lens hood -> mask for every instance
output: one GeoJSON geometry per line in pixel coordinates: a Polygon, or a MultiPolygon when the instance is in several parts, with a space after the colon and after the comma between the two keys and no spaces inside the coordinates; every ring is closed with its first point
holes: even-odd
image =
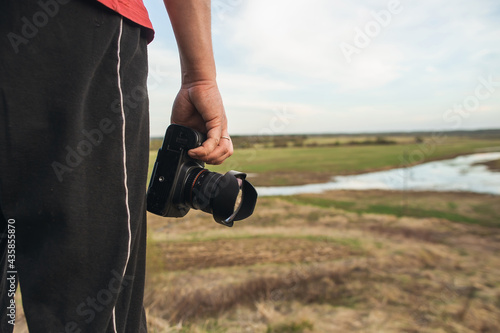
{"type": "Polygon", "coordinates": [[[233,222],[247,218],[253,213],[257,199],[257,193],[255,189],[246,179],[246,174],[236,171],[229,171],[219,179],[216,191],[211,200],[214,220],[219,223],[229,227],[233,226],[233,222]],[[237,200],[241,194],[241,202],[237,205],[237,200]]]}

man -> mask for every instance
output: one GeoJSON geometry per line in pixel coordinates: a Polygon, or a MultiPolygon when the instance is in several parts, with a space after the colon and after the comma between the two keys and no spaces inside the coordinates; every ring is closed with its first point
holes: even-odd
{"type": "MultiPolygon", "coordinates": [[[[12,332],[15,317],[14,292],[19,281],[29,332],[147,332],[143,304],[146,237],[145,196],[149,149],[148,103],[146,86],[147,72],[147,45],[154,35],[142,0],[44,0],[34,1],[5,0],[0,2],[0,230],[1,279],[0,284],[0,332],[12,332]]],[[[202,146],[189,152],[191,156],[212,164],[219,164],[232,154],[224,109],[216,82],[210,30],[210,0],[165,0],[166,5],[178,44],[182,71],[182,85],[173,106],[171,121],[206,132],[208,137],[202,146]]]]}

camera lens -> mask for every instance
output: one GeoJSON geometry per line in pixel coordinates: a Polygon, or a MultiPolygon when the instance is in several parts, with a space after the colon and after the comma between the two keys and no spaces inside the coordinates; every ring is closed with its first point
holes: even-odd
{"type": "Polygon", "coordinates": [[[191,171],[187,178],[185,191],[186,197],[186,203],[192,207],[212,214],[211,200],[217,193],[217,184],[222,175],[218,173],[208,171],[207,169],[197,168],[191,171]]]}
{"type": "Polygon", "coordinates": [[[215,220],[220,223],[228,226],[232,226],[234,220],[240,220],[247,217],[252,214],[256,201],[257,195],[255,190],[252,185],[245,180],[245,174],[233,171],[229,172],[224,175],[201,168],[194,168],[189,174],[186,180],[184,194],[185,192],[185,202],[191,207],[212,214],[215,220]]]}

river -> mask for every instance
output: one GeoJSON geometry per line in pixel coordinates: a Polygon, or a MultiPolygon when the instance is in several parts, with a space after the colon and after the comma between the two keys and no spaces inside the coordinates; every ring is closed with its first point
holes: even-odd
{"type": "Polygon", "coordinates": [[[257,187],[258,196],[269,196],[290,195],[310,193],[319,193],[330,190],[367,190],[371,189],[390,190],[442,191],[464,191],[500,195],[500,172],[492,172],[484,165],[476,165],[474,164],[500,159],[500,152],[491,152],[460,156],[452,159],[430,162],[406,168],[401,168],[348,176],[336,176],[330,182],[318,184],[311,184],[295,186],[257,187]]]}

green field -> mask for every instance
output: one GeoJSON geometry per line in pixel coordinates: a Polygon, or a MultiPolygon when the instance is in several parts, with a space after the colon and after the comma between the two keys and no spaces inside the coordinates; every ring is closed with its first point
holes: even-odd
{"type": "MultiPolygon", "coordinates": [[[[406,166],[413,164],[434,160],[450,158],[458,155],[472,153],[491,148],[500,151],[500,139],[481,139],[461,137],[450,137],[436,141],[429,137],[421,143],[405,143],[389,145],[361,145],[327,146],[312,147],[262,148],[237,149],[232,157],[221,166],[209,166],[210,171],[223,172],[233,169],[253,174],[251,178],[253,183],[259,186],[284,185],[295,185],[309,183],[327,182],[334,175],[345,175],[406,166]]],[[[151,151],[150,169],[151,169],[157,152],[151,151]]],[[[401,142],[408,142],[410,138],[402,138],[401,142]]]]}
{"type": "Polygon", "coordinates": [[[281,197],[280,199],[296,205],[304,205],[325,208],[332,207],[360,215],[365,214],[371,214],[390,215],[398,217],[433,218],[441,218],[453,222],[481,225],[487,227],[500,227],[500,197],[493,195],[487,195],[468,193],[442,193],[409,191],[405,192],[399,191],[367,191],[333,191],[325,193],[281,197]]]}

